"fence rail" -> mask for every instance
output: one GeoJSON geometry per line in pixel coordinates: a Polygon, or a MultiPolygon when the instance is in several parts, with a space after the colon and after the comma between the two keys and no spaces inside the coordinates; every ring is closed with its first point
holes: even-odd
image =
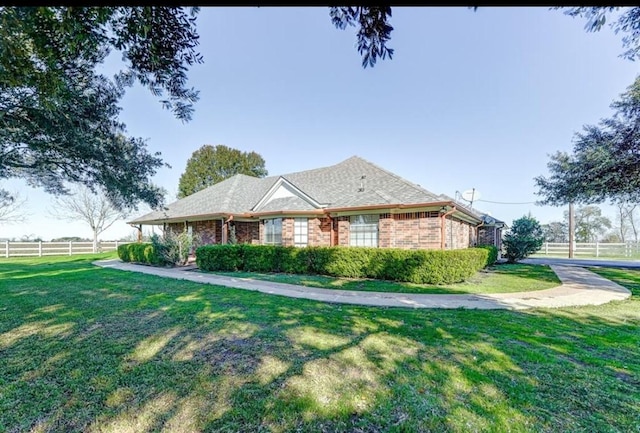
{"type": "Polygon", "coordinates": [[[64,255],[87,254],[112,251],[117,250],[118,246],[128,242],[114,241],[109,241],[97,242],[95,246],[93,242],[17,242],[5,241],[0,243],[0,256],[5,258],[14,257],[35,256],[39,257],[57,255],[64,255]]]}
{"type": "MultiPolygon", "coordinates": [[[[640,258],[640,242],[612,243],[574,243],[574,257],[625,257],[632,258],[636,257],[640,258]]],[[[567,257],[569,253],[569,243],[549,243],[545,242],[540,250],[538,250],[534,255],[557,256],[563,256],[567,257]]]]}

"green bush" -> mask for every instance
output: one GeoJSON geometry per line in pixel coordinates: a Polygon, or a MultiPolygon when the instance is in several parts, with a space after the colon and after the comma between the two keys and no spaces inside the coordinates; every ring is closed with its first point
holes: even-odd
{"type": "Polygon", "coordinates": [[[369,278],[410,282],[424,284],[446,284],[464,281],[488,264],[497,253],[490,248],[472,248],[460,250],[410,250],[350,247],[311,247],[301,248],[277,246],[245,245],[209,245],[198,248],[196,252],[198,267],[208,271],[229,271],[282,272],[300,274],[317,274],[353,278],[369,278]]]}
{"type": "Polygon", "coordinates": [[[514,263],[534,253],[540,249],[544,241],[544,232],[538,220],[530,215],[525,216],[513,221],[512,226],[506,234],[503,241],[505,251],[505,255],[509,263],[514,263]]]}
{"type": "Polygon", "coordinates": [[[243,270],[243,264],[242,245],[209,245],[196,248],[196,263],[200,269],[211,271],[236,271],[243,270]]]}
{"type": "Polygon", "coordinates": [[[488,252],[488,256],[486,266],[490,266],[494,264],[497,260],[498,256],[498,249],[496,246],[492,245],[481,245],[476,248],[479,248],[486,249],[488,252]]]}
{"type": "Polygon", "coordinates": [[[284,247],[278,247],[279,252],[277,272],[281,272],[293,274],[307,274],[311,273],[311,263],[310,259],[312,256],[310,253],[310,248],[284,247]]]}
{"type": "Polygon", "coordinates": [[[143,263],[157,266],[162,264],[163,260],[151,243],[128,243],[127,244],[119,245],[117,251],[120,259],[125,262],[143,263]]]}
{"type": "Polygon", "coordinates": [[[279,254],[278,247],[269,245],[260,245],[242,244],[240,247],[242,251],[242,270],[249,272],[279,272],[279,263],[278,258],[279,254]]]}

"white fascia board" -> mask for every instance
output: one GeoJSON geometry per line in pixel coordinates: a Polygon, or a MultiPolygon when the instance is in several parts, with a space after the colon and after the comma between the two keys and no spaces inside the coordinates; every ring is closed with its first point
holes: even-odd
{"type": "Polygon", "coordinates": [[[276,181],[260,200],[251,210],[255,212],[275,198],[290,196],[296,196],[305,201],[315,208],[322,208],[324,206],[308,195],[283,177],[279,177],[276,181]]]}

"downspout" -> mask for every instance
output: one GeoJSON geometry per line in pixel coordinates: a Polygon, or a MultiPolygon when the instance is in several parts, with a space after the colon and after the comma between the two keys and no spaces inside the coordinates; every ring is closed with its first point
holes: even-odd
{"type": "Polygon", "coordinates": [[[222,225],[222,244],[227,244],[228,240],[229,222],[233,221],[233,215],[229,215],[225,221],[224,216],[222,219],[223,224],[222,225]]]}
{"type": "Polygon", "coordinates": [[[440,226],[441,230],[441,249],[444,250],[445,248],[445,235],[446,237],[445,230],[445,220],[446,216],[453,214],[457,209],[454,205],[453,207],[450,211],[440,214],[441,222],[440,226]]]}
{"type": "Polygon", "coordinates": [[[331,214],[326,214],[327,217],[329,221],[330,229],[330,246],[333,246],[334,242],[334,228],[333,224],[334,222],[330,215],[331,214]]]}

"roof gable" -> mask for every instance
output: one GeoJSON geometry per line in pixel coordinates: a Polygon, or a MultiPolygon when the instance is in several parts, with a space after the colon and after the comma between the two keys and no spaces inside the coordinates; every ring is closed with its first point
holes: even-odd
{"type": "MultiPolygon", "coordinates": [[[[280,176],[267,192],[264,195],[256,205],[251,208],[251,211],[263,211],[268,204],[278,202],[283,203],[289,203],[306,204],[305,209],[309,209],[309,207],[316,209],[320,208],[324,206],[285,178],[280,176]],[[296,198],[299,200],[279,200],[286,198],[296,198]]],[[[295,210],[293,209],[282,209],[285,210],[295,210]]]]}

